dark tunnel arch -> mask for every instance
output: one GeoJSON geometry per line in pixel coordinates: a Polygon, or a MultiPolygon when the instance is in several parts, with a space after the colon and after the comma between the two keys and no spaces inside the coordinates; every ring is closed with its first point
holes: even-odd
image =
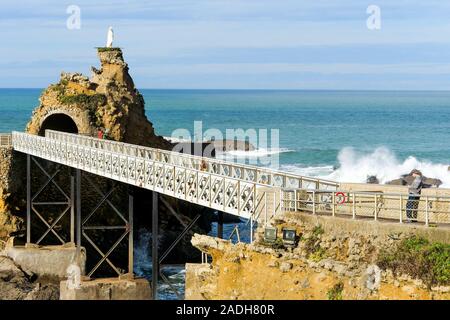
{"type": "Polygon", "coordinates": [[[39,131],[39,136],[45,136],[45,130],[53,130],[65,132],[70,133],[78,134],[78,128],[76,124],[72,118],[66,114],[58,113],[59,114],[54,114],[47,117],[43,122],[39,131]]]}

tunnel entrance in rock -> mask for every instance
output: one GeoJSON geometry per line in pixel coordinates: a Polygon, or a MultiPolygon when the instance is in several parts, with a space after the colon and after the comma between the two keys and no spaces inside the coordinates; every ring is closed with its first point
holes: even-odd
{"type": "Polygon", "coordinates": [[[45,136],[45,130],[53,130],[65,132],[70,133],[78,134],[78,128],[76,124],[71,117],[65,114],[53,114],[46,118],[43,123],[39,131],[39,136],[45,136]]]}

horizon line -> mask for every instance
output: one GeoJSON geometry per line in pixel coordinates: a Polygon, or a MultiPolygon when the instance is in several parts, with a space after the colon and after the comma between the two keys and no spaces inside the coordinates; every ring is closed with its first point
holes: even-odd
{"type": "MultiPolygon", "coordinates": [[[[306,91],[316,91],[318,92],[323,91],[346,92],[450,92],[450,89],[388,89],[301,89],[265,88],[137,88],[137,90],[152,90],[181,91],[222,91],[306,91]]],[[[44,90],[47,88],[31,87],[0,87],[0,90],[44,90]]]]}

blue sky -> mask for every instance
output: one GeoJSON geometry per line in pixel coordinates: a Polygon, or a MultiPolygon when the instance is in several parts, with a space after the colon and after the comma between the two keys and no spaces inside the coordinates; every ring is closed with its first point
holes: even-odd
{"type": "Polygon", "coordinates": [[[98,66],[94,47],[105,45],[107,28],[112,25],[115,31],[115,45],[123,48],[132,75],[138,88],[147,88],[330,89],[380,90],[385,89],[426,90],[450,90],[450,1],[386,0],[195,0],[110,0],[106,1],[66,0],[3,0],[0,6],[0,87],[33,87],[42,88],[57,80],[61,71],[77,71],[90,75],[90,65],[98,66]],[[381,30],[370,30],[366,27],[367,7],[373,4],[381,7],[381,30]],[[81,30],[66,29],[67,8],[71,4],[81,8],[81,30]]]}

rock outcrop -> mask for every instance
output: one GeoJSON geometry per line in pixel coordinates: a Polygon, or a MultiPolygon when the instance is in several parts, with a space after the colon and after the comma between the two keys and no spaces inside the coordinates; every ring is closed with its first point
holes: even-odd
{"type": "Polygon", "coordinates": [[[136,88],[132,79],[128,72],[128,66],[123,57],[121,49],[117,48],[98,48],[98,54],[101,64],[101,69],[92,68],[92,75],[91,79],[78,73],[62,73],[59,83],[51,85],[44,91],[40,99],[40,104],[34,111],[31,119],[27,126],[27,132],[43,135],[46,128],[97,136],[98,130],[103,130],[108,139],[142,145],[166,149],[170,149],[173,145],[160,136],[156,136],[152,124],[146,117],[144,107],[144,99],[136,88]]]}
{"type": "Polygon", "coordinates": [[[0,300],[59,300],[59,287],[57,284],[47,283],[44,284],[36,281],[34,275],[26,272],[19,267],[11,258],[0,255],[0,300]]]}
{"type": "MultiPolygon", "coordinates": [[[[392,185],[409,185],[414,181],[414,177],[411,175],[403,175],[401,178],[390,181],[385,184],[392,185]]],[[[442,184],[442,181],[438,179],[432,178],[424,177],[424,183],[427,185],[438,187],[442,184]]]]}
{"type": "Polygon", "coordinates": [[[0,147],[0,239],[6,240],[9,235],[20,230],[23,224],[23,220],[20,216],[20,205],[19,201],[20,197],[20,187],[20,180],[14,178],[14,176],[20,175],[17,169],[20,159],[16,159],[17,163],[13,163],[13,150],[8,147],[0,147]]]}

